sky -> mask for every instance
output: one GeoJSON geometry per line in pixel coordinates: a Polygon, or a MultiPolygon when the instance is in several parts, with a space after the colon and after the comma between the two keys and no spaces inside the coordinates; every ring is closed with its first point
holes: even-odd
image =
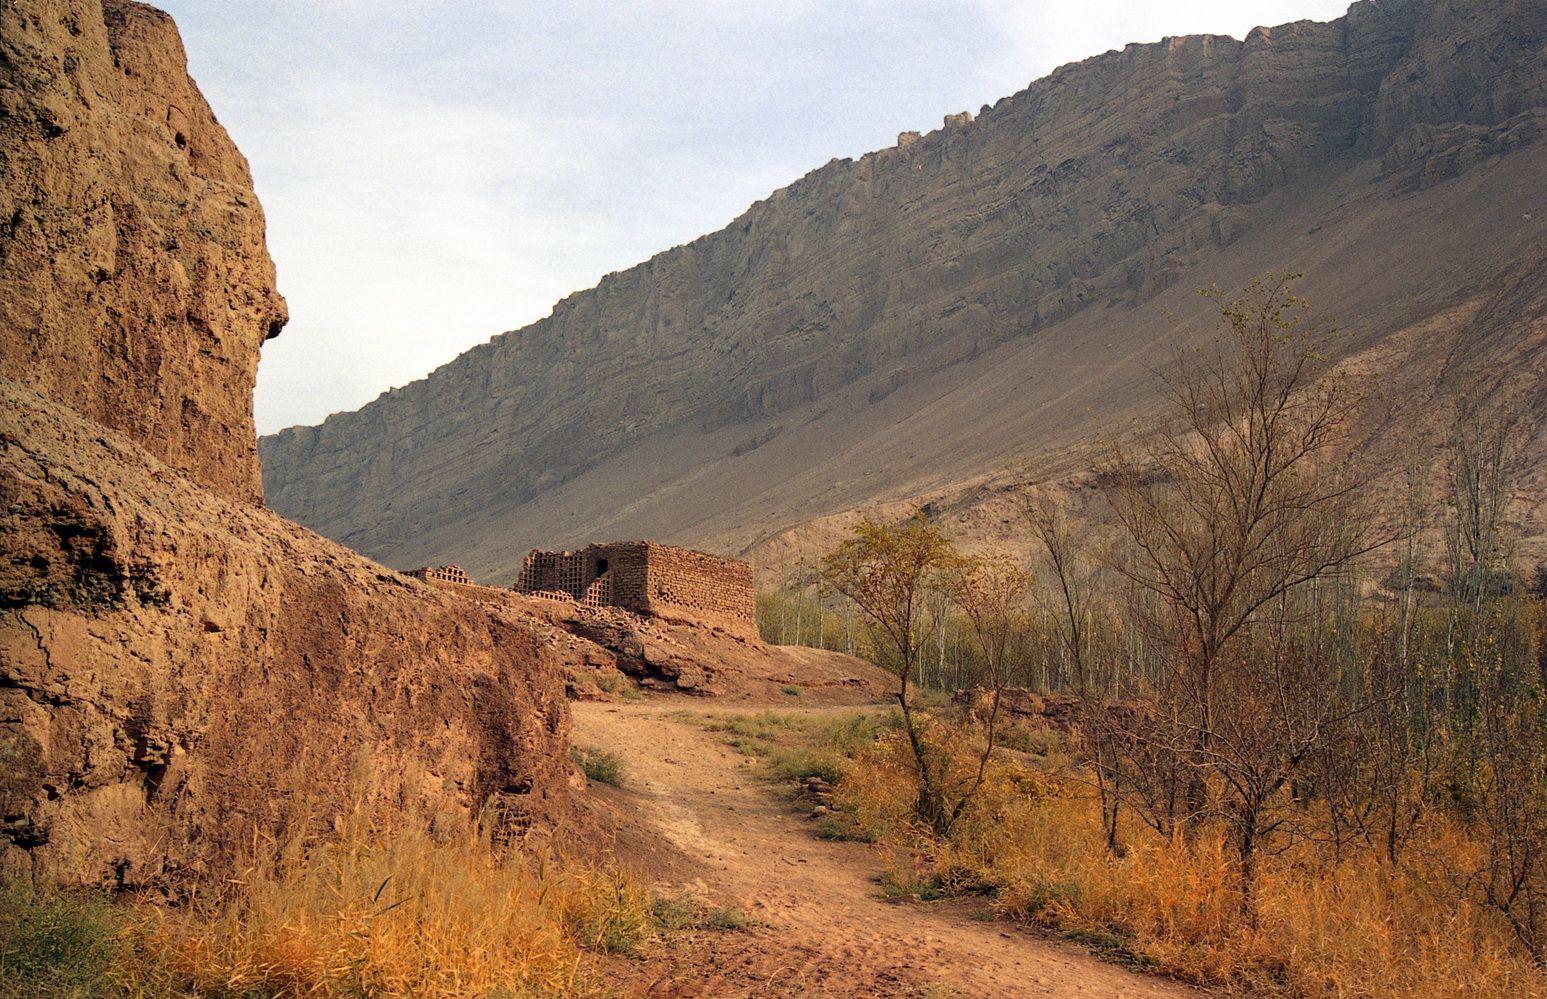
{"type": "Polygon", "coordinates": [[[835,157],[853,157],[894,144],[899,131],[938,129],[944,115],[992,104],[1059,66],[1133,42],[1204,31],[1243,37],[1255,25],[1340,17],[1348,0],[796,0],[455,0],[157,0],[179,22],[193,76],[251,164],[291,322],[263,351],[254,403],[259,433],[318,422],[423,376],[472,346],[545,317],[558,300],[662,251],[723,227],[754,202],[835,157]]]}

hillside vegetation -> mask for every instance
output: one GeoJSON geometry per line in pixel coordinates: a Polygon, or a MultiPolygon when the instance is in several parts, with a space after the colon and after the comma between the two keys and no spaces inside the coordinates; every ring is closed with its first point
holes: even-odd
{"type": "Polygon", "coordinates": [[[1102,548],[1064,519],[1055,494],[1022,494],[1022,528],[1041,553],[1042,584],[1000,555],[963,556],[923,514],[895,525],[867,521],[822,561],[820,579],[852,604],[861,647],[896,675],[898,713],[891,732],[847,756],[835,796],[841,834],[888,838],[915,851],[885,882],[902,894],[989,893],[1003,915],[1052,927],[1123,960],[1201,984],[1296,996],[1542,995],[1547,989],[1547,638],[1542,574],[1521,574],[1501,514],[1521,467],[1522,420],[1516,399],[1477,395],[1459,401],[1441,466],[1412,466],[1395,510],[1345,433],[1363,387],[1355,380],[1311,377],[1322,341],[1286,278],[1273,278],[1220,305],[1223,332],[1215,348],[1182,353],[1161,376],[1170,406],[1150,431],[1114,444],[1103,463],[1118,533],[1102,548]],[[1366,585],[1359,569],[1374,551],[1394,546],[1399,569],[1379,590],[1366,585]],[[922,685],[968,686],[948,711],[919,695],[922,685]],[[1428,520],[1446,541],[1430,553],[1417,543],[1428,520]]]}

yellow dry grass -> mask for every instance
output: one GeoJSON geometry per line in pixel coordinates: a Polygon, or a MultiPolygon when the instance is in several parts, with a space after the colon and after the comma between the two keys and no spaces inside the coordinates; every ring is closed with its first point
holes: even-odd
{"type": "Polygon", "coordinates": [[[1097,805],[1087,788],[1010,762],[996,762],[985,790],[946,842],[932,841],[907,819],[912,787],[901,747],[884,745],[850,762],[836,799],[856,825],[897,841],[905,839],[928,859],[934,879],[947,891],[994,887],[998,909],[1008,917],[1035,922],[1092,944],[1112,957],[1199,984],[1250,994],[1330,999],[1525,998],[1547,996],[1547,975],[1514,940],[1504,921],[1455,892],[1435,888],[1449,883],[1448,873],[1475,868],[1476,848],[1456,825],[1438,824],[1394,867],[1372,850],[1348,852],[1338,861],[1310,842],[1281,842],[1261,862],[1253,921],[1242,914],[1230,851],[1220,834],[1206,834],[1193,844],[1171,843],[1130,821],[1123,826],[1124,856],[1114,857],[1105,850],[1097,805]]]}
{"type": "Polygon", "coordinates": [[[434,996],[450,999],[588,994],[593,991],[587,951],[631,951],[650,930],[648,893],[613,866],[559,862],[528,850],[497,851],[477,833],[438,836],[418,826],[383,835],[363,813],[342,821],[336,836],[307,849],[272,852],[217,895],[178,906],[138,905],[129,930],[130,954],[117,976],[130,995],[367,997],[434,996]]]}

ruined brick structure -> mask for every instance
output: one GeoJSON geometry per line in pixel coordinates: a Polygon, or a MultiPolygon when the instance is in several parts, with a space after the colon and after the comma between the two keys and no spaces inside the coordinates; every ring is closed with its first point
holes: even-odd
{"type": "Polygon", "coordinates": [[[423,567],[405,572],[408,576],[429,582],[458,583],[471,586],[473,582],[461,565],[447,565],[438,567],[423,567]]]}
{"type": "Polygon", "coordinates": [[[738,633],[755,634],[755,601],[751,566],[747,563],[644,541],[594,544],[575,552],[531,551],[526,558],[515,588],[524,593],[561,595],[589,606],[613,606],[644,614],[716,624],[738,633]]]}

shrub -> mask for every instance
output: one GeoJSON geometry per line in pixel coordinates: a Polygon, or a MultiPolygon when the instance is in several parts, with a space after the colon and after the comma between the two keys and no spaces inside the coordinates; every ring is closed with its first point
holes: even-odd
{"type": "Polygon", "coordinates": [[[580,747],[576,746],[571,751],[572,758],[590,780],[616,787],[620,787],[624,779],[624,769],[621,760],[612,752],[595,748],[580,747]]]}
{"type": "Polygon", "coordinates": [[[796,749],[774,752],[768,761],[770,775],[780,780],[803,780],[813,776],[835,786],[841,781],[843,773],[843,760],[832,753],[824,750],[796,749]]]}
{"type": "Polygon", "coordinates": [[[842,812],[833,812],[818,818],[814,826],[814,833],[820,840],[873,843],[879,841],[876,831],[858,825],[849,814],[842,812]]]}
{"type": "Polygon", "coordinates": [[[923,901],[933,901],[945,897],[946,893],[939,878],[935,875],[913,871],[902,871],[895,868],[889,868],[873,878],[880,887],[884,897],[889,899],[914,898],[923,901]]]}
{"type": "Polygon", "coordinates": [[[708,906],[694,900],[657,895],[652,904],[652,916],[656,925],[665,930],[676,932],[695,930],[732,931],[759,925],[739,909],[708,906]]]}

